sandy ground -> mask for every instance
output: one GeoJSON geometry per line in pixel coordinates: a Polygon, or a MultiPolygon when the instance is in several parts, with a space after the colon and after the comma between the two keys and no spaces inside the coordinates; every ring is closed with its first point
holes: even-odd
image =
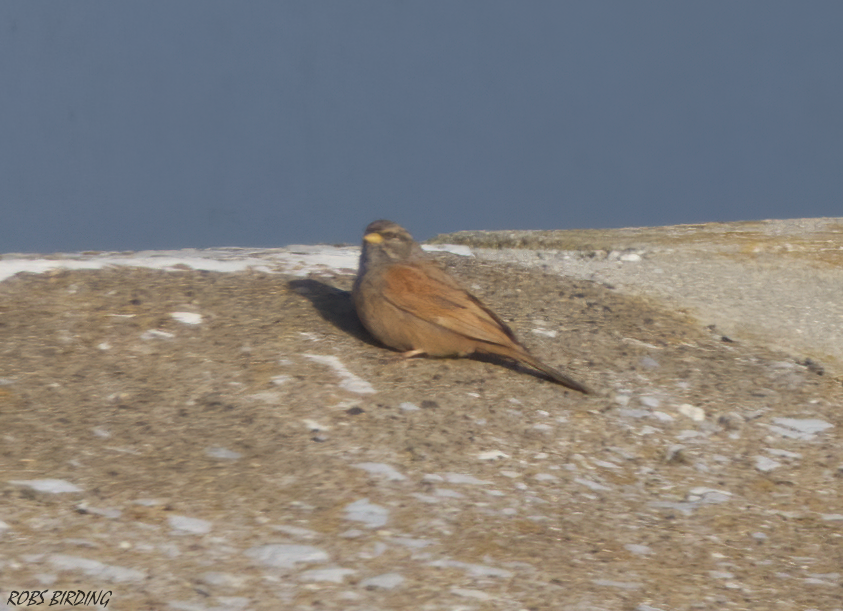
{"type": "MultiPolygon", "coordinates": [[[[175,267],[173,271],[124,267],[19,273],[0,283],[0,609],[14,591],[56,591],[111,592],[106,609],[473,610],[550,610],[843,609],[843,459],[841,447],[843,388],[832,354],[724,330],[700,309],[598,274],[590,280],[559,275],[589,260],[622,273],[660,257],[661,244],[608,242],[536,255],[559,257],[542,270],[520,249],[505,263],[491,249],[477,257],[440,254],[441,262],[505,319],[536,354],[601,391],[593,397],[577,394],[503,362],[421,359],[398,362],[359,327],[347,293],[354,276],[341,266],[306,275],[264,260],[260,271],[218,272],[175,267]]],[[[806,260],[833,274],[836,262],[781,256],[783,276],[806,260]]],[[[715,256],[733,274],[753,253],[715,256]]],[[[690,261],[689,277],[703,268],[686,252],[660,260],[690,261]]],[[[816,303],[828,313],[839,304],[816,303]]]]}

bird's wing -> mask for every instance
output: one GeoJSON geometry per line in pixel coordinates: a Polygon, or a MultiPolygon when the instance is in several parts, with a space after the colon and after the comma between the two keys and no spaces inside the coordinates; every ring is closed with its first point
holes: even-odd
{"type": "Polygon", "coordinates": [[[521,346],[513,333],[503,321],[476,298],[463,289],[451,276],[432,262],[394,263],[384,273],[383,297],[393,305],[421,319],[473,339],[496,344],[521,346]]]}

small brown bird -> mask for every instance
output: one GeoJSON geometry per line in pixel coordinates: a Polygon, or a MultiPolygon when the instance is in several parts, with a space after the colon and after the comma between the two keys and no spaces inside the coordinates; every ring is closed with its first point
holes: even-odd
{"type": "Polygon", "coordinates": [[[359,269],[352,293],[355,308],[362,323],[373,336],[388,347],[401,351],[406,358],[422,354],[437,357],[463,357],[474,353],[502,356],[528,364],[562,385],[584,393],[591,393],[589,388],[538,360],[518,341],[510,328],[493,312],[459,285],[457,281],[426,255],[419,245],[405,229],[391,221],[380,220],[370,223],[365,231],[359,269]]]}

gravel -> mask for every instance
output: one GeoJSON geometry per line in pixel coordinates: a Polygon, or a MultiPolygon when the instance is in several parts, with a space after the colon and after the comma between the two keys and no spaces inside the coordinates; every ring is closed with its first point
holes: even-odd
{"type": "MultiPolygon", "coordinates": [[[[349,296],[353,249],[324,247],[131,255],[57,255],[50,259],[9,257],[20,273],[0,282],[0,570],[3,608],[13,591],[110,593],[107,609],[250,610],[569,610],[648,611],[791,608],[843,610],[843,460],[841,452],[843,389],[834,357],[805,332],[799,345],[786,342],[812,294],[813,312],[824,315],[825,338],[835,337],[835,286],[799,294],[757,291],[741,305],[738,293],[711,291],[707,311],[657,297],[643,284],[562,275],[588,261],[632,278],[665,247],[652,229],[653,244],[624,245],[637,235],[621,232],[603,257],[571,249],[546,268],[534,266],[524,250],[474,257],[466,246],[435,255],[501,315],[536,354],[600,390],[594,397],[568,391],[516,366],[497,361],[415,359],[400,363],[364,333],[354,315],[349,296]],[[715,311],[718,294],[732,299],[721,309],[725,317],[768,315],[766,336],[731,332],[704,312],[715,311]]],[[[697,260],[685,251],[669,257],[692,287],[709,287],[718,279],[732,287],[768,277],[776,243],[792,244],[777,260],[784,287],[837,277],[826,251],[808,252],[832,221],[804,224],[802,242],[776,224],[755,231],[762,250],[713,255],[701,238],[697,260]],[[804,274],[808,260],[822,273],[804,274]]],[[[664,229],[691,241],[689,230],[664,229]]],[[[705,232],[714,243],[729,232],[705,232]]]]}

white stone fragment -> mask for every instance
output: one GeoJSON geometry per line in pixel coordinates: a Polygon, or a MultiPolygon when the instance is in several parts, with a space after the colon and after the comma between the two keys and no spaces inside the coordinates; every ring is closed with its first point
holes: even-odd
{"type": "Polygon", "coordinates": [[[464,498],[464,495],[456,491],[448,489],[440,488],[435,489],[435,495],[439,497],[448,498],[464,498]]]}
{"type": "Polygon", "coordinates": [[[99,508],[90,506],[83,502],[76,506],[76,510],[82,513],[101,516],[110,519],[119,519],[122,515],[122,511],[115,508],[99,508]]]}
{"type": "Polygon", "coordinates": [[[199,535],[209,533],[212,527],[212,523],[206,520],[178,515],[173,515],[169,517],[168,522],[171,528],[182,533],[199,535]]]}
{"type": "Polygon", "coordinates": [[[843,514],[821,514],[821,518],[825,521],[843,521],[843,514]]]}
{"type": "Polygon", "coordinates": [[[243,553],[248,557],[264,565],[279,568],[290,568],[299,563],[315,563],[328,561],[330,557],[326,552],[314,546],[290,544],[268,544],[251,548],[243,553]]]}
{"type": "Polygon", "coordinates": [[[769,448],[765,450],[765,451],[775,456],[794,459],[802,459],[802,453],[793,452],[786,450],[775,448],[769,448]]]}
{"type": "Polygon", "coordinates": [[[54,479],[37,479],[33,480],[15,480],[8,482],[14,485],[24,486],[40,492],[51,493],[55,494],[62,493],[72,493],[83,492],[82,488],[64,480],[54,479]]]}
{"type": "Polygon", "coordinates": [[[171,312],[170,316],[176,320],[184,324],[192,325],[196,325],[202,323],[202,315],[197,313],[189,312],[184,312],[181,311],[177,312],[171,312]]]}
{"type": "Polygon", "coordinates": [[[384,479],[391,481],[401,481],[406,480],[406,477],[390,465],[383,463],[366,462],[352,465],[354,467],[364,470],[373,475],[381,476],[384,479]]]}
{"type": "Polygon", "coordinates": [[[141,334],[140,338],[144,340],[161,339],[172,339],[176,337],[173,333],[155,329],[150,329],[141,334]]]}
{"type": "Polygon", "coordinates": [[[248,399],[268,404],[280,404],[282,400],[282,395],[280,392],[270,391],[260,391],[262,392],[253,393],[246,396],[248,399]]]}
{"type": "Polygon", "coordinates": [[[388,540],[392,543],[413,549],[421,549],[437,542],[433,540],[417,538],[403,537],[392,537],[388,540]]]}
{"type": "Polygon", "coordinates": [[[402,410],[406,412],[413,411],[418,411],[422,409],[415,404],[408,402],[401,402],[398,407],[402,410]]]}
{"type": "Polygon", "coordinates": [[[485,565],[468,563],[447,559],[430,561],[427,565],[440,568],[456,568],[464,570],[470,575],[474,577],[493,577],[508,578],[513,575],[511,571],[485,565]]]}
{"type": "Polygon", "coordinates": [[[596,585],[606,587],[611,587],[626,590],[635,590],[641,588],[643,584],[638,582],[622,582],[613,580],[601,579],[593,579],[592,582],[596,585]]]}
{"type": "Polygon", "coordinates": [[[222,460],[237,460],[243,457],[241,453],[221,447],[214,446],[209,448],[205,451],[206,456],[222,460]]]}
{"type": "Polygon", "coordinates": [[[307,539],[311,539],[319,536],[319,532],[309,529],[300,527],[285,525],[274,525],[270,527],[276,531],[285,533],[291,536],[307,539]]]}
{"type": "Polygon", "coordinates": [[[484,601],[492,600],[495,597],[481,590],[453,587],[449,590],[454,594],[467,598],[484,601]]]}
{"type": "Polygon", "coordinates": [[[324,425],[314,420],[310,419],[303,419],[302,421],[305,425],[308,430],[312,432],[328,431],[331,428],[327,425],[324,425]]]}
{"type": "Polygon", "coordinates": [[[658,408],[661,404],[661,400],[657,397],[649,395],[645,395],[640,397],[639,398],[639,402],[643,405],[649,408],[653,409],[658,408]]]}
{"type": "Polygon", "coordinates": [[[550,330],[542,328],[532,328],[532,333],[542,336],[551,338],[555,338],[557,335],[557,331],[553,330],[550,330]]]}
{"type": "Polygon", "coordinates": [[[109,350],[112,346],[109,342],[105,341],[103,341],[97,345],[97,348],[104,351],[109,350]]]}
{"type": "Polygon", "coordinates": [[[94,579],[117,583],[137,583],[146,579],[146,574],[141,571],[113,565],[104,564],[98,561],[80,557],[62,554],[51,554],[46,560],[57,570],[79,571],[94,579]]]}
{"type": "Polygon", "coordinates": [[[499,450],[492,450],[488,451],[482,452],[477,455],[478,459],[483,460],[490,460],[505,459],[510,457],[509,455],[499,450]]]}
{"type": "Polygon", "coordinates": [[[364,498],[349,504],[345,507],[346,519],[363,523],[369,528],[379,528],[383,526],[388,522],[389,514],[389,509],[369,502],[369,498],[364,498]]]}
{"type": "Polygon", "coordinates": [[[665,422],[670,422],[674,421],[674,417],[664,412],[656,410],[651,413],[651,416],[655,419],[665,422]]]}
{"type": "Polygon", "coordinates": [[[489,485],[493,482],[478,479],[468,474],[450,473],[446,473],[444,476],[446,481],[453,484],[483,485],[489,485]]]}
{"type": "Polygon", "coordinates": [[[649,555],[654,551],[649,546],[641,544],[628,544],[624,546],[627,551],[637,555],[649,555]]]}
{"type": "Polygon", "coordinates": [[[329,568],[314,569],[303,572],[297,577],[303,581],[320,581],[336,583],[342,583],[347,576],[357,573],[354,569],[343,568],[339,567],[331,567],[329,568]]]}
{"type": "Polygon", "coordinates": [[[705,487],[695,487],[688,492],[687,501],[692,502],[701,502],[707,504],[715,504],[725,502],[731,500],[731,492],[705,487]]]}
{"type": "Polygon", "coordinates": [[[701,408],[686,403],[678,406],[677,411],[681,414],[691,419],[696,422],[701,422],[705,420],[706,416],[705,411],[701,408]]]}
{"type": "Polygon", "coordinates": [[[358,394],[371,394],[376,392],[374,388],[366,381],[350,372],[342,363],[338,357],[327,355],[304,354],[305,357],[316,362],[330,367],[341,378],[340,387],[350,392],[358,394]]]}
{"type": "Polygon", "coordinates": [[[243,576],[235,575],[230,573],[214,571],[210,571],[204,573],[199,576],[200,581],[208,585],[221,587],[234,588],[239,588],[246,584],[246,580],[243,576]]]}
{"type": "Polygon", "coordinates": [[[620,261],[627,262],[641,262],[641,256],[636,253],[625,253],[619,256],[620,261]]]}
{"type": "Polygon", "coordinates": [[[392,572],[362,580],[359,584],[363,588],[391,590],[399,586],[404,582],[405,578],[398,573],[392,572]]]}
{"type": "Polygon", "coordinates": [[[610,491],[612,488],[584,478],[575,478],[574,482],[578,483],[594,491],[610,491]]]}
{"type": "Polygon", "coordinates": [[[781,463],[767,457],[763,456],[755,456],[755,468],[760,471],[765,472],[769,472],[781,466],[781,463]]]}
{"type": "Polygon", "coordinates": [[[680,431],[675,437],[680,440],[685,440],[705,436],[702,432],[695,430],[685,429],[687,430],[680,431]]]}
{"type": "Polygon", "coordinates": [[[817,433],[820,433],[834,426],[833,424],[817,419],[772,418],[775,425],[768,425],[771,430],[783,436],[793,438],[805,440],[810,440],[814,438],[817,433]]]}

